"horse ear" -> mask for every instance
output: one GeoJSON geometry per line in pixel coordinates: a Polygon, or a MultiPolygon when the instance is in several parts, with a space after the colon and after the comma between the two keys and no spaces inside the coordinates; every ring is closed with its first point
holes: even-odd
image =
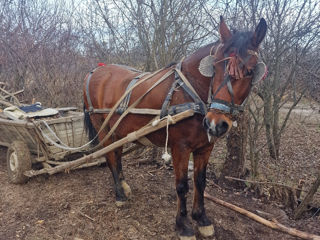
{"type": "Polygon", "coordinates": [[[264,38],[266,34],[267,28],[267,24],[264,18],[261,18],[259,23],[255,30],[255,31],[252,38],[252,45],[257,48],[260,44],[264,38]]]}
{"type": "Polygon", "coordinates": [[[224,43],[228,41],[232,36],[232,35],[222,16],[220,16],[220,21],[219,30],[221,42],[224,43]]]}

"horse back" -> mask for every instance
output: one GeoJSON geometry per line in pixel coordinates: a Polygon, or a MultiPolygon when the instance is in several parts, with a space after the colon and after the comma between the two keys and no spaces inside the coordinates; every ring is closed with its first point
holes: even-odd
{"type": "Polygon", "coordinates": [[[122,96],[131,80],[136,76],[140,74],[131,70],[115,65],[106,65],[108,66],[99,67],[93,72],[91,77],[88,74],[85,79],[83,88],[85,100],[87,103],[87,90],[89,90],[91,100],[94,108],[103,108],[110,107],[122,96]],[[90,77],[90,81],[88,86],[88,81],[89,77],[90,77]]]}

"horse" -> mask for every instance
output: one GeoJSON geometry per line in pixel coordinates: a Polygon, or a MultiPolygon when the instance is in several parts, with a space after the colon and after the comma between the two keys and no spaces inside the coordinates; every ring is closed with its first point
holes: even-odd
{"type": "MultiPolygon", "coordinates": [[[[189,155],[193,153],[194,167],[194,191],[191,217],[195,221],[201,235],[208,237],[214,234],[213,224],[206,214],[204,204],[204,192],[206,185],[206,170],[209,158],[215,141],[227,134],[231,127],[235,116],[241,112],[252,87],[254,78],[254,70],[259,60],[258,51],[260,44],[266,35],[267,27],[266,21],[262,17],[254,31],[230,31],[222,16],[218,27],[220,39],[215,42],[201,48],[177,64],[170,65],[154,73],[140,77],[141,73],[131,68],[113,64],[101,65],[85,77],[83,89],[85,117],[85,123],[91,139],[96,135],[104,147],[141,128],[151,121],[154,117],[147,114],[139,114],[129,113],[118,122],[122,115],[123,111],[110,112],[94,111],[96,109],[111,109],[129,88],[131,81],[135,79],[136,84],[141,83],[139,87],[131,88],[130,97],[126,100],[129,106],[143,95],[135,108],[161,109],[162,118],[175,113],[170,106],[177,106],[173,110],[191,108],[195,109],[195,115],[170,126],[167,134],[166,129],[161,129],[147,135],[146,137],[152,144],[163,147],[166,143],[166,138],[168,133],[168,139],[167,143],[171,150],[172,160],[174,169],[177,198],[176,229],[180,239],[196,239],[192,223],[188,216],[186,204],[187,200],[186,195],[189,191],[188,180],[188,169],[189,155]],[[104,142],[104,138],[115,124],[117,125],[111,137],[104,142]],[[161,78],[165,79],[155,86],[153,85],[161,78]],[[109,117],[107,125],[100,128],[109,117]]],[[[117,205],[121,206],[130,198],[131,190],[125,179],[122,168],[121,159],[123,147],[120,147],[106,154],[106,162],[111,171],[114,181],[115,196],[117,205]]]]}

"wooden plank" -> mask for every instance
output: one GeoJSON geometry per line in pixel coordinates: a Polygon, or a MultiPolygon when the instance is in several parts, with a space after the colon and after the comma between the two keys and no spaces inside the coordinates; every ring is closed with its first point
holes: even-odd
{"type": "MultiPolygon", "coordinates": [[[[63,132],[60,128],[58,131],[53,131],[56,135],[67,136],[67,133],[70,137],[71,136],[73,132],[72,129],[67,130],[63,130],[63,132]]],[[[43,133],[51,137],[53,137],[52,133],[50,133],[48,129],[41,129],[43,133]]],[[[83,131],[83,129],[76,129],[74,132],[75,136],[81,135],[83,131]]],[[[52,130],[54,130],[53,127],[52,130]]]]}
{"type": "Polygon", "coordinates": [[[5,147],[9,147],[11,145],[9,143],[0,141],[0,145],[5,147]]]}
{"type": "MultiPolygon", "coordinates": [[[[129,113],[135,114],[139,114],[148,115],[146,114],[153,115],[160,115],[160,110],[156,109],[151,109],[137,108],[133,108],[129,110],[129,113]]],[[[96,109],[92,112],[97,113],[106,113],[106,114],[110,113],[111,109],[110,108],[106,108],[104,109],[96,109]]]]}
{"type": "Polygon", "coordinates": [[[28,132],[34,130],[30,129],[26,129],[24,125],[6,125],[4,126],[0,124],[1,138],[0,136],[1,142],[6,142],[9,146],[13,141],[18,140],[25,142],[28,146],[28,147],[31,152],[35,152],[36,148],[36,142],[34,142],[34,136],[33,136],[28,132]]]}
{"type": "Polygon", "coordinates": [[[10,133],[9,128],[10,128],[12,127],[7,128],[9,127],[3,127],[1,132],[4,137],[5,135],[5,140],[3,141],[10,143],[10,144],[15,140],[14,136],[10,133]]]}
{"type": "Polygon", "coordinates": [[[80,115],[72,116],[58,118],[54,119],[46,120],[46,121],[48,125],[55,124],[59,123],[70,122],[83,119],[83,114],[80,115]]]}
{"type": "MultiPolygon", "coordinates": [[[[69,123],[64,123],[65,130],[67,141],[66,145],[71,146],[70,143],[68,130],[67,132],[68,128],[69,129],[67,125],[69,123]]],[[[72,134],[72,129],[70,134],[71,136],[72,134]]],[[[72,124],[71,122],[71,126],[72,128],[72,124]]]]}
{"type": "Polygon", "coordinates": [[[79,108],[75,107],[63,107],[59,108],[55,108],[56,110],[64,112],[71,111],[75,111],[79,108]]]}
{"type": "Polygon", "coordinates": [[[37,145],[36,136],[35,132],[30,129],[30,132],[29,130],[25,128],[21,128],[21,131],[28,136],[32,143],[34,144],[35,148],[37,148],[37,145]],[[31,131],[32,133],[32,134],[30,133],[31,131]]]}
{"type": "Polygon", "coordinates": [[[83,128],[81,136],[80,146],[88,142],[89,140],[88,134],[86,132],[84,128],[83,128]]]}
{"type": "Polygon", "coordinates": [[[0,121],[0,125],[15,126],[22,126],[26,128],[34,128],[35,126],[31,123],[24,120],[12,120],[2,119],[1,117],[0,121]]]}
{"type": "MultiPolygon", "coordinates": [[[[82,130],[80,133],[80,131],[73,135],[72,135],[74,138],[74,142],[70,144],[69,143],[70,139],[69,137],[72,133],[71,131],[67,131],[65,132],[60,132],[60,134],[56,134],[61,142],[69,146],[75,146],[77,147],[83,145],[81,144],[82,140],[81,138],[82,130]]],[[[52,140],[55,142],[59,143],[57,139],[50,133],[43,133],[45,134],[52,140]]],[[[47,145],[49,145],[51,144],[50,141],[45,138],[44,141],[47,145]]]]}
{"type": "Polygon", "coordinates": [[[20,140],[24,141],[25,140],[25,136],[22,135],[18,129],[18,127],[16,126],[12,126],[11,130],[12,129],[17,135],[18,140],[20,137],[20,140]]]}
{"type": "Polygon", "coordinates": [[[0,141],[5,142],[7,142],[4,133],[3,135],[4,130],[3,132],[3,128],[0,124],[0,133],[1,131],[0,137],[0,141]]]}
{"type": "Polygon", "coordinates": [[[71,136],[72,138],[72,146],[75,147],[75,127],[76,123],[74,121],[71,125],[72,132],[71,136]]]}

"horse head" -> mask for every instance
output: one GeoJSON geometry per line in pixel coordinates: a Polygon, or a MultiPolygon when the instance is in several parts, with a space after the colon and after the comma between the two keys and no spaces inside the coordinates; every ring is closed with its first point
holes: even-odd
{"type": "Polygon", "coordinates": [[[262,17],[254,32],[231,32],[221,16],[219,28],[220,38],[219,43],[210,50],[210,55],[200,62],[199,70],[203,75],[212,72],[212,81],[210,85],[209,104],[208,111],[204,119],[203,124],[207,132],[209,140],[213,137],[221,137],[229,130],[236,115],[243,110],[243,106],[249,94],[254,81],[255,69],[259,61],[258,49],[260,44],[266,35],[267,26],[266,22],[262,17]],[[209,64],[211,59],[213,63],[209,64]]]}

